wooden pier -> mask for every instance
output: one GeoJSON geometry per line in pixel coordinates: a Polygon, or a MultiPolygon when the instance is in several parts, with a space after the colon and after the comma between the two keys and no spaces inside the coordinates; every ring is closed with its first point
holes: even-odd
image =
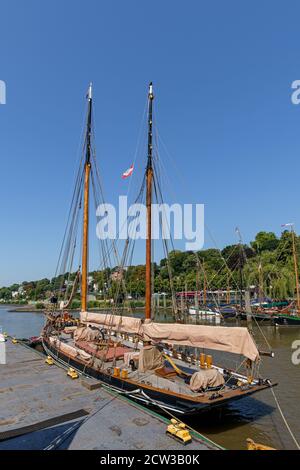
{"type": "Polygon", "coordinates": [[[7,364],[0,366],[0,450],[29,449],[86,449],[109,450],[121,449],[160,450],[216,450],[221,448],[200,434],[192,432],[193,441],[185,447],[166,435],[167,419],[120,396],[81,377],[72,380],[62,368],[55,365],[48,366],[45,362],[45,356],[19,342],[14,345],[9,337],[6,343],[6,352],[7,364]]]}

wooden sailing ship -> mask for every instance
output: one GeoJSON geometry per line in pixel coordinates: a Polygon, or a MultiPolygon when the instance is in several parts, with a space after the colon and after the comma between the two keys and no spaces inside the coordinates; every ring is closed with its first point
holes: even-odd
{"type": "Polygon", "coordinates": [[[76,326],[65,327],[64,320],[68,314],[69,300],[59,307],[57,296],[53,297],[53,308],[47,313],[47,321],[42,333],[42,342],[46,354],[67,368],[71,367],[78,373],[98,380],[111,389],[145,405],[176,414],[190,414],[229,403],[273,386],[269,380],[259,377],[260,354],[252,337],[246,328],[167,323],[158,323],[153,321],[152,300],[152,291],[153,281],[151,271],[151,226],[152,194],[154,174],[153,163],[153,121],[152,114],[154,94],[150,83],[148,93],[148,111],[147,115],[148,135],[148,151],[145,175],[147,218],[146,262],[145,282],[146,286],[145,305],[145,318],[139,318],[117,314],[111,311],[96,313],[87,310],[89,242],[89,210],[91,175],[93,181],[94,157],[92,150],[92,89],[90,85],[87,97],[87,118],[84,148],[84,162],[82,172],[78,180],[78,194],[75,198],[75,205],[82,207],[83,201],[83,221],[80,277],[81,291],[81,314],[76,326]],[[214,353],[228,354],[240,359],[238,370],[215,364],[214,353]]]}
{"type": "Polygon", "coordinates": [[[195,303],[194,305],[189,307],[188,311],[189,315],[195,316],[195,315],[205,319],[215,319],[219,323],[221,316],[219,306],[212,307],[207,305],[207,278],[206,274],[204,261],[200,262],[196,253],[197,269],[197,275],[198,273],[198,269],[201,268],[203,275],[203,292],[202,301],[199,305],[200,296],[197,291],[194,299],[195,303]]]}
{"type": "Polygon", "coordinates": [[[203,289],[202,296],[200,291],[197,290],[194,297],[194,305],[189,307],[188,311],[189,315],[196,316],[200,317],[202,319],[206,319],[215,320],[216,324],[220,324],[221,320],[229,319],[237,317],[237,309],[231,305],[230,295],[229,278],[227,273],[226,300],[226,304],[223,306],[219,300],[219,290],[217,293],[217,299],[215,295],[211,290],[213,301],[209,306],[207,303],[207,276],[204,261],[200,262],[199,258],[197,253],[195,254],[197,265],[197,269],[196,275],[198,276],[199,271],[198,270],[201,269],[203,277],[203,289]]]}
{"type": "Polygon", "coordinates": [[[295,234],[293,224],[285,224],[290,226],[292,241],[292,247],[294,267],[295,282],[296,298],[296,306],[294,302],[285,308],[282,309],[280,313],[276,314],[274,318],[275,325],[280,326],[300,326],[300,290],[299,285],[298,264],[297,255],[295,234]]]}

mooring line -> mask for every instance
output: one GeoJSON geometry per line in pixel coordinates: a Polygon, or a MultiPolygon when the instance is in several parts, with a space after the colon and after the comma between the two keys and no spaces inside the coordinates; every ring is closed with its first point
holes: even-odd
{"type": "Polygon", "coordinates": [[[298,450],[300,450],[300,446],[288,423],[281,408],[277,398],[273,389],[273,387],[270,387],[273,397],[279,411],[283,421],[298,450]]]}

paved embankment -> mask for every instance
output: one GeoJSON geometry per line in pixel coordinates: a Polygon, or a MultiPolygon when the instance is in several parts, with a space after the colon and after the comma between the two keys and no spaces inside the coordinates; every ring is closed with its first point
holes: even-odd
{"type": "MultiPolygon", "coordinates": [[[[154,413],[134,404],[125,398],[120,397],[101,387],[91,391],[81,383],[87,379],[73,379],[68,378],[65,370],[55,365],[49,366],[45,363],[45,357],[20,343],[13,344],[9,338],[6,343],[7,355],[7,365],[0,365],[0,449],[43,449],[51,444],[52,448],[67,449],[99,449],[103,450],[124,449],[162,449],[166,450],[183,449],[182,445],[166,435],[167,420],[154,413]]],[[[218,449],[217,445],[197,434],[193,436],[193,442],[185,448],[191,449],[204,450],[218,449]]]]}

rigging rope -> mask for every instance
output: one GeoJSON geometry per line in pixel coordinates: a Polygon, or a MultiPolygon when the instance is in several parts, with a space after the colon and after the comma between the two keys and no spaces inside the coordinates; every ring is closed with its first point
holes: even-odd
{"type": "Polygon", "coordinates": [[[270,388],[270,389],[279,412],[286,427],[296,446],[298,450],[300,450],[300,446],[288,423],[281,408],[277,398],[273,389],[273,387],[270,388]]]}

